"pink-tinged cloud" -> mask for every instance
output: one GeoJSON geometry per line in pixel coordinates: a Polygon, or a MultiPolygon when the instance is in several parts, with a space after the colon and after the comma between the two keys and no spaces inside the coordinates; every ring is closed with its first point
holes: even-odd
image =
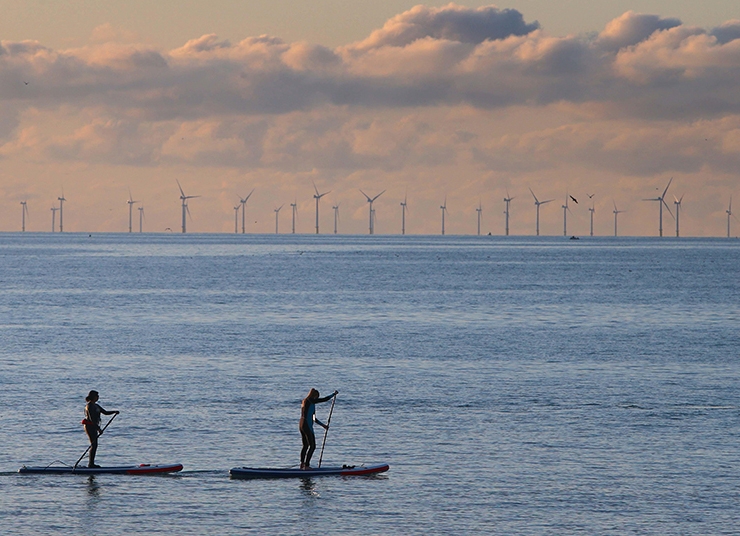
{"type": "Polygon", "coordinates": [[[740,29],[735,21],[710,31],[683,25],[677,20],[629,12],[614,20],[597,37],[550,37],[515,11],[490,7],[473,9],[452,5],[441,8],[417,7],[394,18],[366,40],[334,50],[305,43],[290,43],[268,36],[249,38],[235,44],[207,35],[166,53],[141,45],[110,43],[57,52],[34,42],[3,42],[0,48],[0,103],[20,110],[30,107],[52,108],[62,106],[105,108],[112,116],[151,120],[204,119],[216,115],[281,114],[329,105],[392,108],[467,105],[486,109],[519,105],[546,105],[557,102],[600,103],[612,113],[640,116],[693,118],[740,111],[740,93],[733,90],[740,82],[740,29]]]}
{"type": "Polygon", "coordinates": [[[366,39],[350,46],[349,50],[360,52],[383,47],[404,47],[422,39],[427,39],[476,44],[489,40],[496,40],[528,34],[540,28],[538,22],[525,23],[523,15],[515,9],[499,9],[494,6],[486,6],[472,9],[450,4],[444,7],[432,8],[420,5],[392,18],[380,29],[376,30],[366,39]]]}

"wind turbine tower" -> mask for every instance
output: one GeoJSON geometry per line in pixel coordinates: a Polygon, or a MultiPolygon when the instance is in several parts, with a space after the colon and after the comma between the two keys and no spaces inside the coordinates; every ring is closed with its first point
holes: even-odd
{"type": "Polygon", "coordinates": [[[509,211],[510,207],[510,203],[514,198],[509,196],[508,189],[507,190],[507,197],[504,198],[505,206],[505,235],[508,236],[509,234],[509,217],[510,213],[509,211]]]}
{"type": "Polygon", "coordinates": [[[26,222],[26,217],[28,214],[27,201],[21,201],[20,203],[22,206],[22,232],[25,232],[26,222]]]}
{"type": "Polygon", "coordinates": [[[139,232],[142,233],[143,231],[144,208],[143,206],[142,207],[138,207],[139,215],[139,232]]]}
{"type": "Polygon", "coordinates": [[[476,210],[477,214],[477,235],[480,236],[481,234],[481,225],[482,205],[479,199],[479,206],[476,210]]]}
{"type": "Polygon", "coordinates": [[[239,204],[233,207],[235,211],[235,234],[238,234],[238,219],[239,209],[241,208],[241,204],[239,204]]]}
{"type": "Polygon", "coordinates": [[[55,219],[56,211],[60,209],[56,207],[51,207],[52,215],[52,233],[56,232],[55,231],[55,219]]]}
{"type": "Polygon", "coordinates": [[[572,211],[570,211],[568,204],[569,195],[566,191],[565,201],[565,204],[560,207],[563,208],[563,212],[564,236],[567,236],[567,214],[569,211],[572,215],[572,211]]]}
{"type": "Polygon", "coordinates": [[[664,199],[666,193],[673,179],[671,178],[662,195],[656,198],[643,199],[643,201],[657,201],[659,204],[659,236],[662,237],[663,235],[663,227],[662,223],[663,211],[663,205],[668,210],[673,218],[673,215],[664,199]]]}
{"type": "Polygon", "coordinates": [[[275,234],[279,234],[279,213],[282,208],[285,205],[281,205],[281,206],[275,209],[274,208],[275,216],[275,234]]]}
{"type": "Polygon", "coordinates": [[[399,204],[402,208],[402,235],[405,235],[405,216],[407,208],[407,197],[405,194],[404,201],[399,204]]]}
{"type": "Polygon", "coordinates": [[[139,202],[132,199],[131,191],[129,189],[129,199],[127,203],[129,207],[129,233],[133,232],[132,231],[132,213],[133,205],[139,202]]]}
{"type": "Polygon", "coordinates": [[[446,198],[445,196],[444,204],[440,206],[442,219],[441,222],[442,223],[441,232],[442,235],[445,235],[445,213],[447,212],[446,203],[446,198]]]}
{"type": "Polygon", "coordinates": [[[553,199],[548,200],[540,202],[535,195],[531,188],[529,188],[532,194],[535,201],[536,211],[536,236],[539,236],[539,223],[540,205],[542,205],[553,201],[553,199]]]}
{"type": "Polygon", "coordinates": [[[374,234],[374,223],[375,219],[374,217],[373,202],[379,198],[385,191],[385,190],[382,191],[374,197],[372,198],[365,193],[365,192],[360,189],[361,193],[365,196],[369,205],[369,234],[372,235],[374,234]]]}
{"type": "Polygon", "coordinates": [[[588,209],[590,213],[590,236],[594,236],[593,226],[595,209],[595,205],[592,205],[592,207],[588,209]]]}
{"type": "Polygon", "coordinates": [[[618,236],[617,227],[618,221],[617,223],[618,214],[624,212],[617,209],[616,203],[613,200],[614,208],[614,212],[613,210],[614,218],[614,237],[618,236]]]}
{"type": "Polygon", "coordinates": [[[292,213],[292,234],[295,234],[295,228],[297,212],[297,199],[293,201],[295,203],[291,203],[292,213]]]}
{"type": "Polygon", "coordinates": [[[319,234],[319,202],[321,198],[332,191],[328,191],[324,193],[319,193],[319,192],[314,182],[315,195],[313,196],[316,201],[316,219],[315,224],[316,234],[319,234]]]}
{"type": "Polygon", "coordinates": [[[180,197],[182,204],[182,233],[186,233],[186,215],[190,215],[189,210],[187,203],[187,199],[197,198],[201,196],[186,196],[178,180],[176,179],[181,195],[180,197]]]}
{"type": "Polygon", "coordinates": [[[331,208],[334,210],[334,234],[337,234],[338,230],[339,210],[339,203],[331,208]]]}
{"type": "Polygon", "coordinates": [[[730,199],[728,209],[726,212],[727,214],[727,238],[730,238],[731,234],[730,223],[731,216],[737,220],[738,219],[732,212],[732,196],[730,196],[730,199]]]}
{"type": "Polygon", "coordinates": [[[62,192],[62,196],[57,199],[60,201],[59,213],[60,211],[60,233],[63,232],[63,204],[66,200],[64,197],[63,190],[62,192]]]}
{"type": "Polygon", "coordinates": [[[683,194],[680,199],[676,199],[675,195],[674,197],[674,201],[676,213],[675,217],[676,225],[676,237],[680,237],[679,226],[679,222],[681,203],[683,198],[683,194]]]}
{"type": "Polygon", "coordinates": [[[254,188],[246,197],[242,199],[240,196],[240,201],[242,209],[242,234],[245,234],[245,218],[246,204],[249,198],[250,198],[254,191],[254,188]]]}

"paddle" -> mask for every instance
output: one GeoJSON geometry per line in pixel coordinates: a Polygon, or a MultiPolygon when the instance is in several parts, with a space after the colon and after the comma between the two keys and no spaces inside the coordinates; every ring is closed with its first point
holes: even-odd
{"type": "MultiPolygon", "coordinates": [[[[118,414],[119,413],[115,413],[113,416],[107,423],[100,432],[97,437],[100,437],[103,433],[107,427],[108,427],[118,414]]],[[[89,451],[92,445],[90,445],[80,457],[74,465],[73,467],[76,468],[80,462],[85,456],[89,451]]]]}
{"type": "Polygon", "coordinates": [[[324,449],[329,428],[333,411],[334,406],[336,399],[337,393],[335,390],[335,395],[333,399],[332,398],[332,403],[326,425],[320,456],[318,464],[318,468],[320,469],[323,456],[324,449]]]}

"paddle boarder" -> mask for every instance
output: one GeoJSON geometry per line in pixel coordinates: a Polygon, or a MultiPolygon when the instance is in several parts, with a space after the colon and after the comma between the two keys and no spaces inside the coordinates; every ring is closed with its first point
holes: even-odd
{"type": "Polygon", "coordinates": [[[97,403],[99,399],[99,394],[96,390],[91,390],[85,399],[87,403],[85,407],[85,417],[82,422],[86,433],[90,441],[91,447],[89,453],[89,460],[88,467],[93,468],[101,468],[93,462],[95,462],[95,457],[98,445],[98,438],[102,431],[100,427],[101,415],[116,415],[120,412],[116,410],[109,411],[104,409],[97,403]]]}
{"type": "Polygon", "coordinates": [[[299,429],[301,433],[302,441],[303,445],[301,453],[300,469],[310,469],[310,464],[311,458],[316,448],[315,434],[313,428],[314,421],[326,430],[328,426],[320,422],[315,415],[315,404],[322,403],[329,401],[339,393],[335,390],[331,395],[321,398],[318,390],[312,388],[305,399],[303,399],[301,409],[301,415],[299,423],[299,429]]]}

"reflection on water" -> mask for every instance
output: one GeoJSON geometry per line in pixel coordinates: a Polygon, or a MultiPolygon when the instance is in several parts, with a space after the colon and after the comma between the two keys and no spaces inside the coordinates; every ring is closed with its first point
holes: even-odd
{"type": "Polygon", "coordinates": [[[316,485],[312,478],[308,477],[306,478],[302,478],[300,487],[302,491],[306,497],[311,499],[316,498],[320,496],[319,492],[316,489],[316,485]]]}
{"type": "Polygon", "coordinates": [[[98,502],[100,498],[100,490],[101,488],[94,475],[90,475],[87,479],[87,485],[88,505],[91,506],[98,502]]]}

